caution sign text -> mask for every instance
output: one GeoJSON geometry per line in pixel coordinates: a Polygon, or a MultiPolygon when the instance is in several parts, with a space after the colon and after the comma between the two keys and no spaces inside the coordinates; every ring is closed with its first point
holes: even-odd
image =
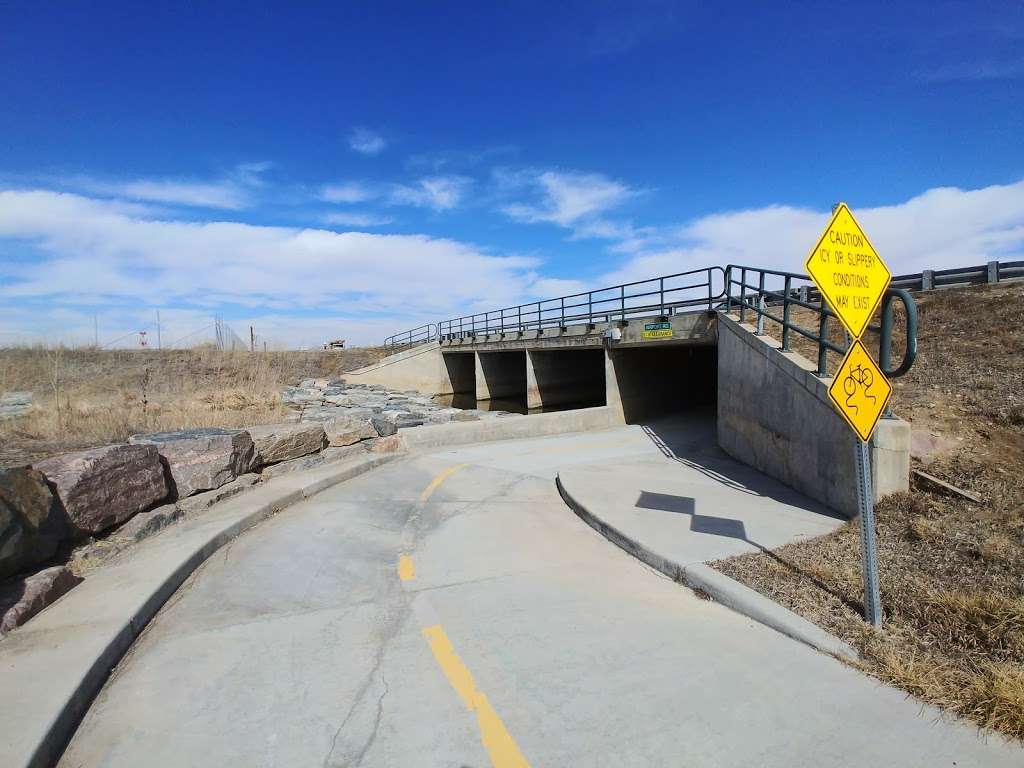
{"type": "Polygon", "coordinates": [[[852,336],[859,338],[863,335],[889,284],[891,273],[875,250],[845,203],[839,203],[828,226],[805,262],[805,267],[828,303],[852,336]]]}

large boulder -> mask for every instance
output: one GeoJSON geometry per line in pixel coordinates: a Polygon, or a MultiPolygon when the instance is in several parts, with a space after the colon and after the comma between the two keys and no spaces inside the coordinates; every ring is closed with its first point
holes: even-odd
{"type": "Polygon", "coordinates": [[[44,475],[39,470],[27,468],[0,469],[0,580],[54,555],[60,543],[68,534],[66,520],[60,506],[46,482],[44,475]]]}
{"type": "Polygon", "coordinates": [[[265,425],[249,428],[249,432],[255,445],[257,467],[280,462],[319,452],[326,444],[325,428],[321,422],[305,422],[265,425]]]}
{"type": "Polygon", "coordinates": [[[97,533],[120,523],[167,497],[169,489],[158,451],[154,445],[114,445],[61,455],[38,462],[33,466],[44,474],[60,499],[75,534],[81,535],[97,533]]]}
{"type": "Polygon", "coordinates": [[[6,634],[21,625],[62,596],[83,580],[75,576],[67,566],[56,566],[43,570],[24,579],[11,582],[0,587],[0,635],[6,634]]]}
{"type": "Polygon", "coordinates": [[[377,437],[378,433],[370,419],[366,418],[359,419],[355,418],[339,417],[324,423],[329,447],[340,447],[354,444],[362,440],[377,437]]]}
{"type": "Polygon", "coordinates": [[[198,492],[217,488],[248,472],[253,467],[255,454],[253,441],[247,431],[215,428],[198,428],[178,431],[134,435],[128,441],[134,445],[149,445],[155,447],[166,466],[176,498],[184,498],[198,492]]]}
{"type": "Polygon", "coordinates": [[[371,420],[372,425],[377,433],[381,437],[387,437],[393,435],[398,431],[394,421],[382,416],[374,416],[371,420]]]}

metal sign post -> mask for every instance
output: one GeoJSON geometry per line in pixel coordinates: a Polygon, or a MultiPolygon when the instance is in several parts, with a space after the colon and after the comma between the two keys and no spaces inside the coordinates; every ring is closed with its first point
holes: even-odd
{"type": "Polygon", "coordinates": [[[880,593],[874,506],[874,496],[871,475],[869,449],[868,443],[859,439],[855,439],[858,500],[861,539],[862,571],[864,591],[865,619],[878,629],[882,623],[882,613],[880,593]]]}
{"type": "Polygon", "coordinates": [[[874,361],[861,340],[888,287],[891,274],[844,202],[834,207],[832,219],[805,262],[805,268],[846,330],[849,347],[828,389],[829,398],[855,435],[856,488],[860,523],[865,619],[877,628],[882,622],[873,486],[870,465],[869,441],[879,418],[886,408],[892,389],[883,371],[874,361]]]}

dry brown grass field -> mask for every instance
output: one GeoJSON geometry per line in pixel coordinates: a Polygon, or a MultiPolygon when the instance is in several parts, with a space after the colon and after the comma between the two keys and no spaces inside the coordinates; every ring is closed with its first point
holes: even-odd
{"type": "MultiPolygon", "coordinates": [[[[918,453],[912,465],[982,497],[982,504],[922,487],[883,500],[877,507],[884,629],[876,633],[863,622],[858,523],[849,523],[833,534],[768,552],[717,562],[716,567],[844,638],[861,652],[864,670],[974,722],[1024,740],[1024,283],[945,290],[919,295],[919,356],[908,376],[894,380],[893,410],[912,423],[918,453]]],[[[795,343],[793,348],[814,360],[814,351],[808,344],[795,343]]]]}
{"type": "Polygon", "coordinates": [[[34,403],[30,413],[16,419],[0,421],[0,466],[22,465],[55,453],[122,441],[132,433],[204,426],[234,427],[279,421],[284,414],[279,392],[282,387],[310,377],[333,377],[380,359],[385,353],[382,347],[324,351],[223,352],[213,348],[181,350],[103,350],[30,347],[0,349],[0,391],[33,391],[34,403]]]}

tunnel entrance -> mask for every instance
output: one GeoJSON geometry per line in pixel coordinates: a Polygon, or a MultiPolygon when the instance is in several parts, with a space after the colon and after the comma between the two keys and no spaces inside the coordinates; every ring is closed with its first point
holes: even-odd
{"type": "Polygon", "coordinates": [[[527,370],[527,403],[530,410],[538,409],[548,411],[602,406],[606,405],[605,364],[605,354],[603,348],[530,351],[527,370]]]}
{"type": "Polygon", "coordinates": [[[476,386],[476,397],[478,401],[495,399],[526,403],[527,378],[526,367],[526,352],[522,350],[477,353],[476,386]]]}
{"type": "Polygon", "coordinates": [[[475,399],[476,387],[475,356],[473,352],[458,352],[456,353],[443,353],[442,356],[448,381],[450,385],[450,394],[456,396],[464,396],[468,395],[475,399]]]}
{"type": "Polygon", "coordinates": [[[717,348],[709,345],[689,346],[652,346],[640,348],[620,348],[612,351],[611,358],[626,423],[636,423],[689,411],[714,412],[717,390],[717,348]]]}

